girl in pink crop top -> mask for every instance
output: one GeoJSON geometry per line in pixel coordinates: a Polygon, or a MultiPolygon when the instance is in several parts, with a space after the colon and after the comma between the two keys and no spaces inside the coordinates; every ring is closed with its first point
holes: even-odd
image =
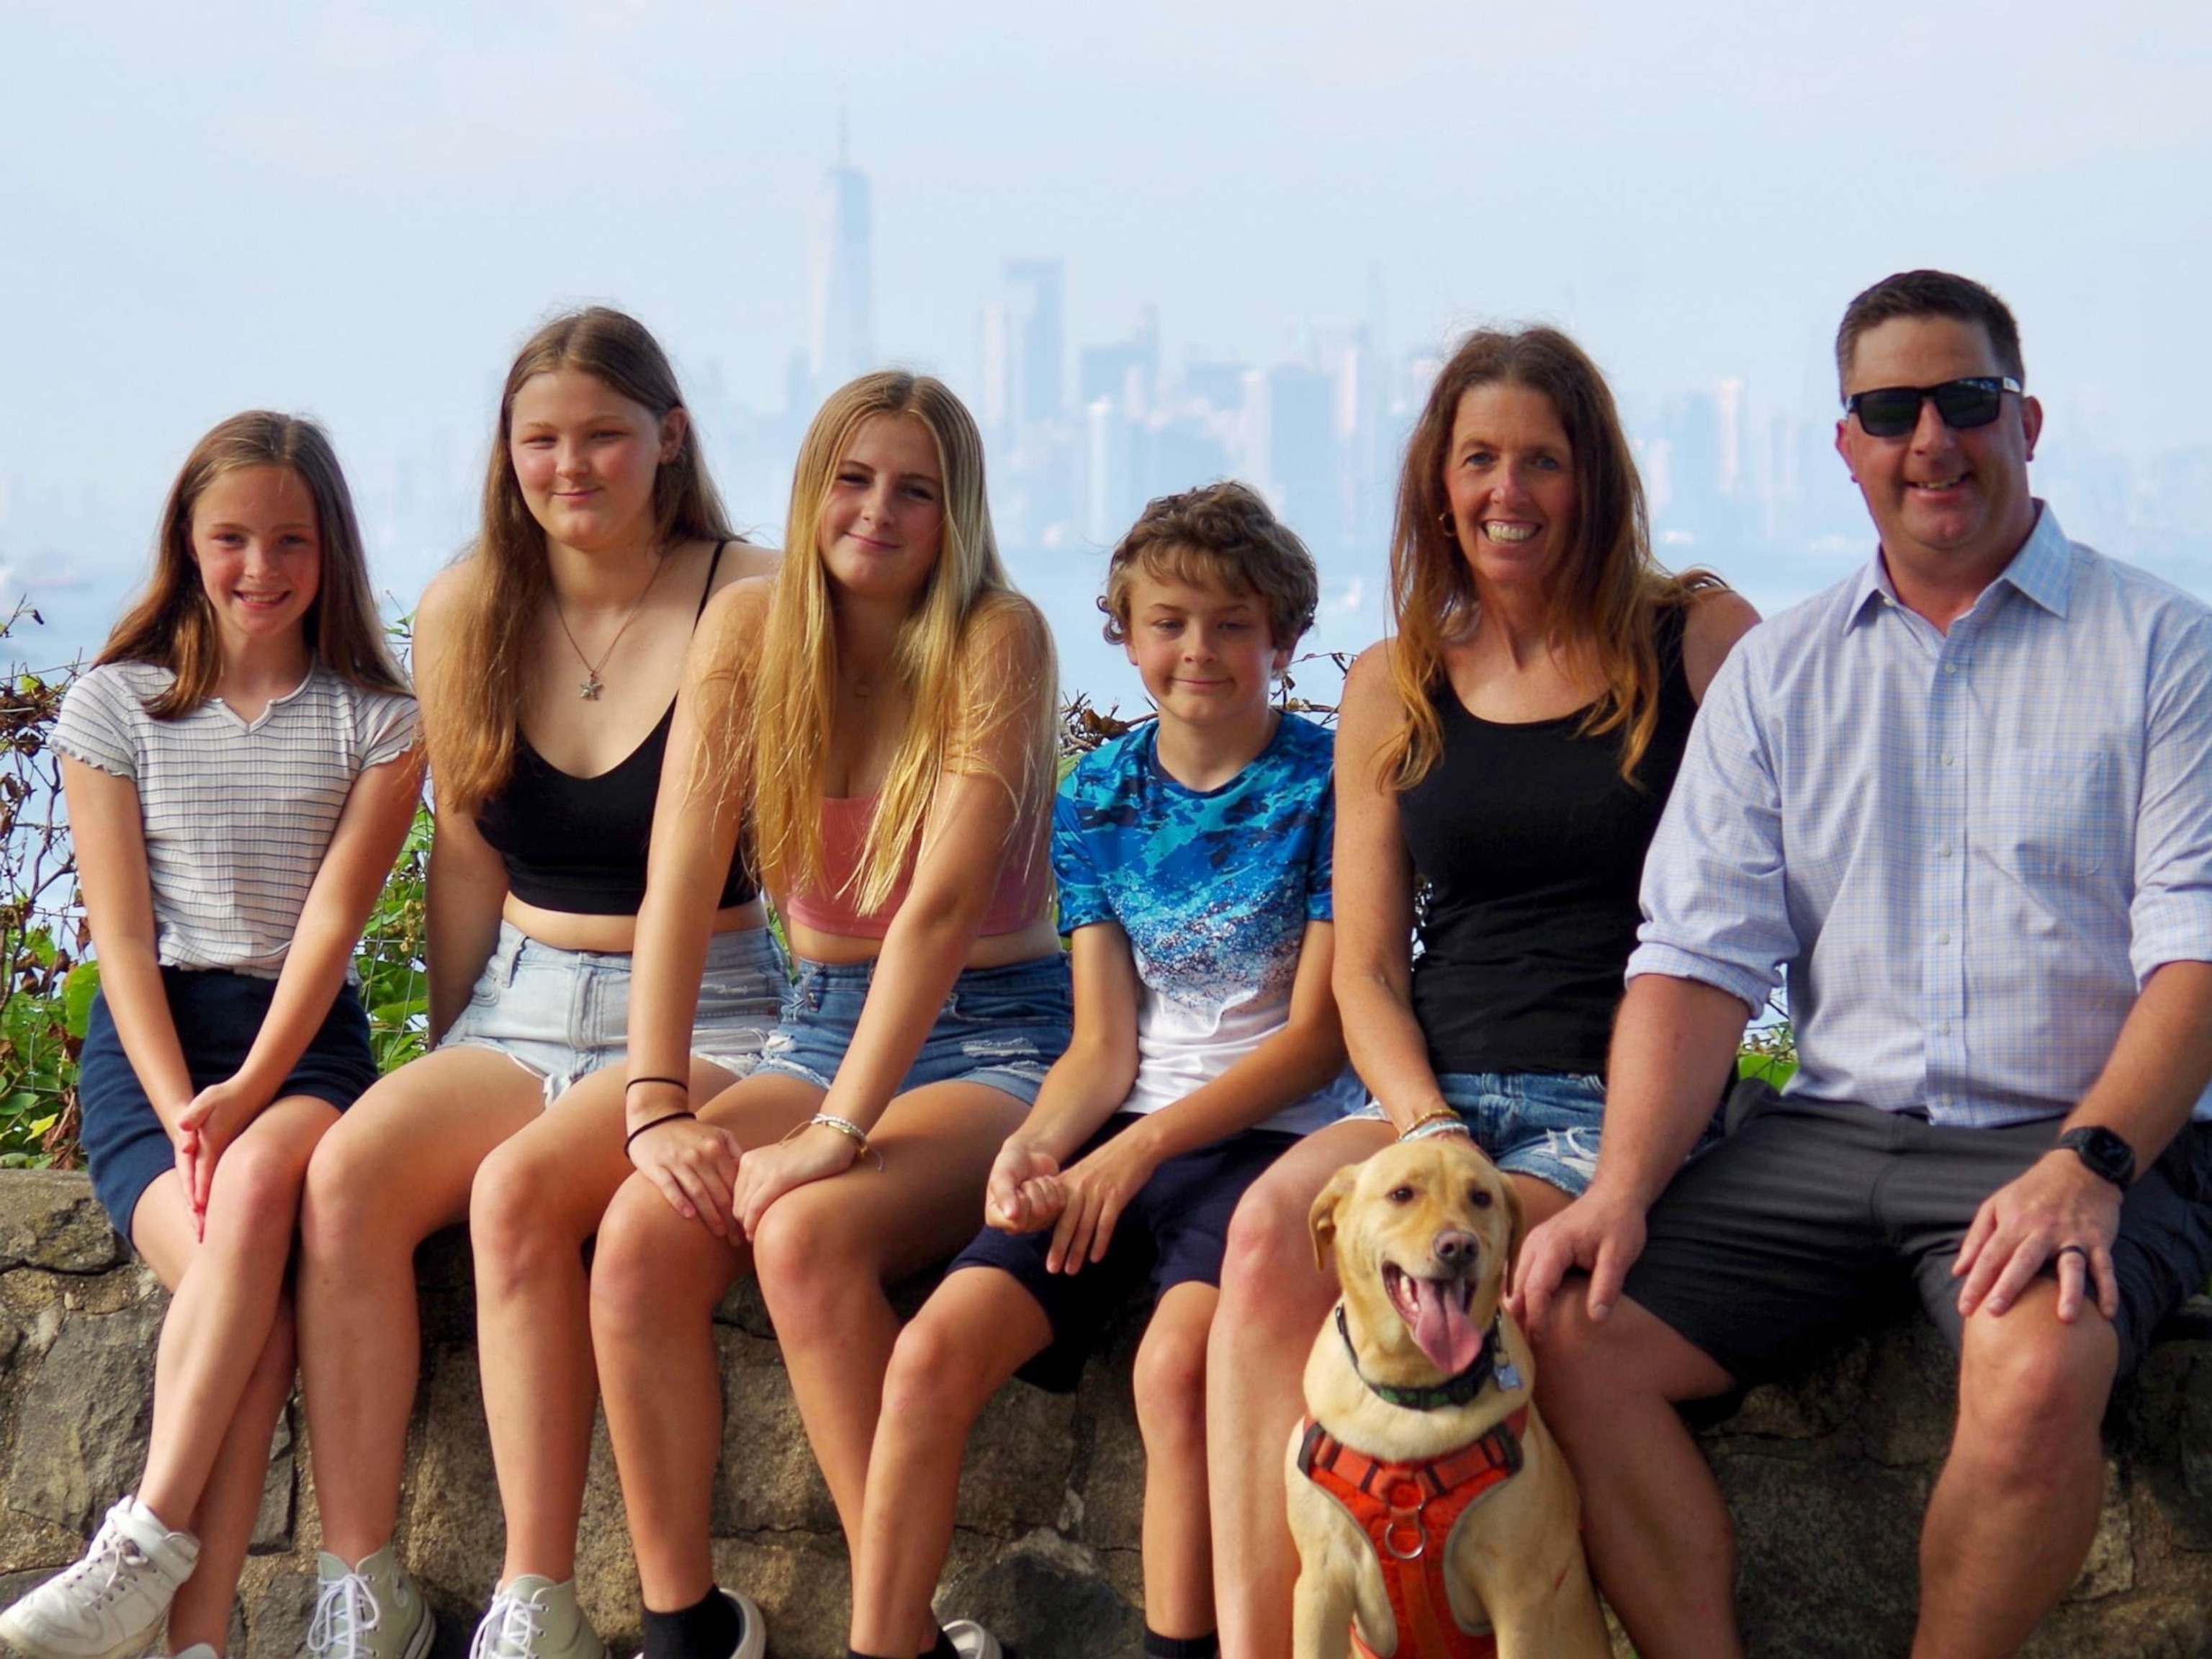
{"type": "MultiPolygon", "coordinates": [[[[862,913],[847,892],[793,889],[783,905],[787,921],[815,932],[847,939],[884,939],[907,893],[911,876],[910,866],[896,878],[886,902],[876,911],[862,913]]],[[[1048,860],[1039,856],[1001,861],[977,933],[981,939],[1013,933],[1032,924],[1044,912],[1050,893],[1048,860]]],[[[821,807],[824,864],[832,870],[857,868],[878,798],[823,798],[821,807]]],[[[979,875],[989,867],[978,866],[979,875]]]]}
{"type": "Polygon", "coordinates": [[[845,386],[817,412],[800,451],[787,522],[793,544],[721,666],[743,689],[724,770],[742,781],[759,881],[783,915],[795,960],[794,983],[752,1075],[704,1103],[669,1080],[673,1061],[634,1042],[628,1111],[633,1176],[600,1224],[591,1286],[595,1357],[638,1558],[650,1648],[685,1659],[760,1651],[758,1608],[716,1589],[704,1517],[723,1423],[712,1316],[738,1273],[757,1271],[815,1453],[846,1524],[857,1528],[869,1448],[897,1323],[884,1284],[944,1257],[972,1233],[991,1160],[1068,1041],[1068,973],[1049,915],[1046,838],[1054,779],[1054,659],[1042,617],[1008,585],[994,544],[975,423],[946,387],[929,378],[881,372],[845,386]]]}

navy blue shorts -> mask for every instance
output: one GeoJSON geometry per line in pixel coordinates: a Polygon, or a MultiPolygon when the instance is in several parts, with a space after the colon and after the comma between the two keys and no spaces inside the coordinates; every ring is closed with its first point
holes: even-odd
{"type": "MultiPolygon", "coordinates": [[[[1176,1285],[1192,1282],[1218,1287],[1230,1218],[1246,1191],[1300,1136],[1270,1130],[1249,1129],[1164,1161],[1119,1217],[1103,1262],[1087,1263],[1075,1274],[1048,1273],[1046,1265],[1054,1230],[1012,1235],[988,1226],[949,1264],[947,1273],[975,1267],[996,1267],[1012,1276],[1042,1307],[1054,1332],[1051,1343],[1017,1373],[1035,1386],[1060,1393],[1075,1389],[1085,1360],[1132,1285],[1148,1270],[1155,1304],[1176,1285]]],[[[1137,1121],[1137,1114],[1121,1113],[1113,1117],[1079,1152],[1076,1162],[1137,1121]]]]}
{"type": "MultiPolygon", "coordinates": [[[[78,1095],[82,1116],[81,1139],[96,1196],[118,1232],[129,1239],[132,1214],[149,1185],[175,1164],[175,1150],[124,1050],[103,993],[94,996],[80,1058],[78,1095]]],[[[160,971],[193,1088],[205,1088],[232,1077],[246,1058],[273,999],[277,981],[225,970],[189,970],[166,966],[160,971]]],[[[318,1032],[272,1098],[311,1096],[343,1110],[378,1079],[366,1015],[352,987],[343,987],[318,1032]]]]}

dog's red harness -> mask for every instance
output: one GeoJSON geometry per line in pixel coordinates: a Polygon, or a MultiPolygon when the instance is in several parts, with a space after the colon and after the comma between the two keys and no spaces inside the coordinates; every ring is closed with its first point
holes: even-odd
{"type": "MultiPolygon", "coordinates": [[[[1470,1506],[1521,1470],[1528,1409],[1525,1405],[1497,1424],[1471,1445],[1442,1458],[1413,1463],[1380,1462],[1346,1447],[1310,1418],[1304,1425],[1297,1464],[1302,1473],[1344,1506],[1375,1546],[1398,1636],[1393,1659],[1495,1659],[1495,1635],[1464,1632],[1451,1613],[1446,1582],[1446,1543],[1457,1521],[1470,1506]]],[[[1354,1623],[1353,1642],[1360,1659],[1378,1659],[1354,1623]]]]}

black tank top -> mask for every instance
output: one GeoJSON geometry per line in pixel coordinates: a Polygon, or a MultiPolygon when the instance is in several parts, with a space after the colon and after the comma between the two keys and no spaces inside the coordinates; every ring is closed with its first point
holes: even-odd
{"type": "MultiPolygon", "coordinates": [[[[506,785],[482,804],[475,816],[479,832],[502,856],[512,894],[525,903],[567,914],[635,915],[644,896],[652,819],[675,707],[675,700],[641,744],[613,768],[589,778],[569,775],[545,761],[519,728],[514,767],[506,785]]],[[[740,846],[726,878],[717,908],[726,908],[750,902],[757,891],[745,872],[740,846]]],[[[711,595],[725,541],[715,548],[694,623],[711,595]]]]}
{"type": "Polygon", "coordinates": [[[1678,770],[1696,708],[1682,663],[1683,608],[1673,605],[1659,611],[1656,629],[1661,679],[1656,727],[1631,784],[1620,775],[1621,732],[1579,736],[1583,713],[1538,722],[1499,725],[1470,714],[1447,683],[1435,699],[1443,727],[1443,754],[1425,778],[1400,798],[1401,829],[1416,869],[1427,885],[1413,971],[1413,1002],[1436,1073],[1601,1073],[1639,920],[1638,890],[1644,857],[1678,770]]]}

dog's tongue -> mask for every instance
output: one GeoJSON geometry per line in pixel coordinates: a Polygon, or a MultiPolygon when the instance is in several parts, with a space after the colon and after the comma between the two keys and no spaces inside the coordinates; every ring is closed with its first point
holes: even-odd
{"type": "Polygon", "coordinates": [[[1462,1305],[1462,1288],[1457,1283],[1408,1278],[1408,1288],[1416,1308],[1412,1329],[1417,1345],[1433,1364],[1448,1376],[1456,1375],[1474,1363],[1484,1339],[1462,1305]]]}

